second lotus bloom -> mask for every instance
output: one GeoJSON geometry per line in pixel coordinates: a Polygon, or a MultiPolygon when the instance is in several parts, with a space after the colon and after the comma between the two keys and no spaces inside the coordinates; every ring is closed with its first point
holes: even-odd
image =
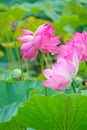
{"type": "Polygon", "coordinates": [[[87,59],[87,32],[83,31],[82,33],[76,32],[75,32],[72,40],[68,40],[65,45],[62,45],[58,48],[60,48],[60,53],[61,51],[60,55],[57,56],[57,60],[59,57],[62,57],[68,60],[68,59],[72,60],[73,54],[76,53],[77,53],[78,57],[80,61],[86,61],[87,59]]]}
{"type": "Polygon", "coordinates": [[[77,73],[79,64],[79,60],[77,54],[75,54],[74,53],[73,58],[72,62],[71,60],[66,60],[63,58],[59,58],[58,62],[56,62],[58,63],[54,65],[53,64],[52,69],[45,69],[43,72],[44,76],[48,79],[47,80],[43,82],[43,85],[48,87],[50,88],[54,88],[52,89],[60,91],[66,89],[71,83],[73,78],[77,73]]]}

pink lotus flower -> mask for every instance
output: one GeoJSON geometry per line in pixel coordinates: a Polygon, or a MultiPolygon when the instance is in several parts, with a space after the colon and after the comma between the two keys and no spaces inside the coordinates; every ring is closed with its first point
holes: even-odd
{"type": "Polygon", "coordinates": [[[59,62],[58,60],[57,64],[53,65],[52,68],[53,69],[47,69],[43,70],[43,72],[44,76],[48,79],[47,80],[43,82],[43,85],[47,87],[52,88],[55,90],[61,91],[62,90],[66,89],[71,83],[73,78],[76,74],[78,70],[79,62],[79,60],[77,54],[75,54],[74,53],[73,58],[72,62],[71,60],[66,60],[63,58],[59,58],[59,62]]]}
{"type": "Polygon", "coordinates": [[[86,61],[87,59],[87,32],[83,31],[82,34],[77,32],[74,34],[74,37],[78,45],[82,47],[82,51],[80,51],[80,57],[81,55],[80,61],[86,61]]]}
{"type": "Polygon", "coordinates": [[[80,61],[81,57],[82,47],[77,44],[74,43],[73,40],[68,40],[70,41],[67,41],[65,45],[61,45],[59,46],[60,52],[60,53],[57,57],[56,56],[57,60],[61,57],[65,58],[67,60],[72,60],[73,58],[73,54],[76,53],[77,53],[79,59],[80,61]]]}
{"type": "Polygon", "coordinates": [[[65,57],[63,58],[72,60],[73,54],[76,53],[77,53],[78,56],[80,61],[84,61],[87,60],[87,34],[84,30],[81,35],[79,32],[75,32],[74,35],[74,36],[73,40],[68,40],[65,45],[62,45],[58,48],[60,48],[60,55],[56,58],[58,59],[60,57],[65,57]]]}
{"type": "Polygon", "coordinates": [[[49,52],[54,53],[58,53],[59,50],[57,45],[58,45],[60,41],[59,40],[60,36],[54,37],[53,38],[54,33],[54,29],[52,25],[50,24],[44,24],[40,26],[34,33],[28,30],[22,30],[23,36],[17,39],[20,41],[25,43],[21,46],[21,50],[23,54],[23,55],[22,59],[29,58],[32,60],[34,60],[36,57],[39,51],[44,52],[42,53],[47,53],[49,52]]]}

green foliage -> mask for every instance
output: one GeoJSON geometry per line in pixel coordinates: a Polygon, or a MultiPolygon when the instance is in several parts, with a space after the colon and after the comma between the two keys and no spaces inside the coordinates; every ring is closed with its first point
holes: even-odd
{"type": "Polygon", "coordinates": [[[86,63],[84,62],[80,62],[78,75],[80,75],[80,77],[85,78],[87,77],[87,70],[86,63]]]}
{"type": "Polygon", "coordinates": [[[4,56],[4,52],[0,50],[0,57],[3,57],[4,56]]]}
{"type": "Polygon", "coordinates": [[[11,129],[17,129],[18,127],[18,130],[29,127],[38,130],[52,130],[59,129],[57,130],[63,129],[61,130],[67,129],[78,130],[87,129],[87,122],[86,124],[87,116],[86,112],[87,110],[87,97],[82,95],[62,95],[59,95],[61,94],[50,97],[45,97],[37,95],[35,95],[30,99],[26,101],[25,102],[22,107],[19,108],[18,111],[17,115],[13,117],[10,121],[5,123],[6,122],[0,123],[0,129],[2,130],[6,128],[6,130],[11,129]]]}
{"type": "Polygon", "coordinates": [[[3,12],[8,10],[8,7],[3,5],[0,5],[0,12],[3,12]]]}
{"type": "Polygon", "coordinates": [[[0,81],[0,122],[3,121],[8,121],[11,117],[17,113],[17,109],[18,107],[21,103],[22,102],[30,97],[30,93],[32,90],[32,94],[40,91],[41,94],[42,92],[43,87],[41,86],[41,82],[39,81],[35,81],[29,80],[14,82],[7,82],[3,80],[4,81],[0,81]],[[36,90],[38,91],[33,91],[36,90]]]}
{"type": "Polygon", "coordinates": [[[24,17],[25,13],[25,11],[21,8],[18,7],[20,6],[13,6],[9,12],[9,13],[15,17],[17,22],[19,20],[20,20],[24,17]]]}

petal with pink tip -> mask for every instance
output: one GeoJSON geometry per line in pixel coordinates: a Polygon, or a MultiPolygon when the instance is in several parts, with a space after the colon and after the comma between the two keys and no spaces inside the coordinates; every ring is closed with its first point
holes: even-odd
{"type": "Polygon", "coordinates": [[[50,76],[54,74],[53,73],[52,69],[44,69],[46,70],[42,70],[44,71],[42,72],[46,78],[50,79],[50,76]]]}
{"type": "Polygon", "coordinates": [[[73,63],[75,67],[76,70],[75,75],[77,73],[79,65],[79,59],[76,53],[73,55],[73,63]]]}
{"type": "Polygon", "coordinates": [[[55,89],[55,87],[58,87],[54,85],[56,84],[54,82],[50,80],[47,80],[43,82],[42,85],[50,88],[55,89]]]}
{"type": "Polygon", "coordinates": [[[43,84],[43,85],[58,91],[61,91],[67,88],[67,86],[68,88],[71,82],[71,80],[67,79],[64,77],[60,75],[55,75],[51,76],[51,79],[49,80],[44,81],[43,84]]]}
{"type": "Polygon", "coordinates": [[[68,72],[67,71],[67,67],[65,65],[61,64],[56,64],[56,66],[54,65],[53,64],[52,69],[55,75],[61,75],[65,77],[66,78],[70,78],[70,76],[68,72]]]}
{"type": "Polygon", "coordinates": [[[79,32],[75,32],[74,35],[74,40],[78,40],[78,39],[82,40],[82,36],[79,32]]]}
{"type": "Polygon", "coordinates": [[[22,53],[24,53],[22,59],[29,58],[31,59],[31,61],[35,59],[38,53],[38,49],[37,51],[36,48],[35,49],[32,45],[30,48],[29,47],[27,53],[26,51],[22,53]]]}
{"type": "Polygon", "coordinates": [[[70,79],[65,78],[64,76],[58,75],[53,75],[52,77],[51,75],[51,80],[55,82],[55,87],[56,85],[58,86],[54,88],[56,89],[54,90],[59,90],[60,91],[66,89],[68,87],[69,87],[70,84],[72,80],[70,79]]]}
{"type": "Polygon", "coordinates": [[[33,32],[29,30],[21,30],[22,34],[25,35],[33,35],[33,32]]]}
{"type": "Polygon", "coordinates": [[[38,33],[41,34],[46,34],[49,38],[53,36],[54,34],[54,28],[51,24],[47,23],[49,24],[44,24],[40,26],[37,30],[38,33]]]}
{"type": "Polygon", "coordinates": [[[40,35],[37,35],[34,39],[35,46],[38,48],[38,47],[42,46],[42,41],[40,40],[42,40],[40,35]]]}
{"type": "Polygon", "coordinates": [[[27,35],[20,37],[16,40],[23,42],[27,42],[32,41],[34,37],[30,35],[27,35]]]}
{"type": "Polygon", "coordinates": [[[26,51],[24,50],[28,51],[28,49],[32,46],[32,42],[27,42],[23,44],[20,49],[22,52],[23,50],[26,51]]]}

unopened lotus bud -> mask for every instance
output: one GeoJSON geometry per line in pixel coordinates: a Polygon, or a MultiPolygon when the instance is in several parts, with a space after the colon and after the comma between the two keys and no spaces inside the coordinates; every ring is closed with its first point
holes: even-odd
{"type": "Polygon", "coordinates": [[[11,24],[11,28],[10,26],[12,32],[15,32],[16,28],[16,22],[13,20],[11,24]]]}

